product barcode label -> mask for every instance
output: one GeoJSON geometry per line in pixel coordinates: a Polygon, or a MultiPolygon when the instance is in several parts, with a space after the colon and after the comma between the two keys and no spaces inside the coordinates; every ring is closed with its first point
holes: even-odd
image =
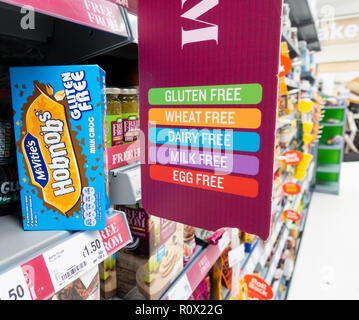
{"type": "Polygon", "coordinates": [[[87,266],[87,262],[85,261],[83,261],[83,262],[76,266],[75,266],[68,271],[62,274],[61,276],[61,280],[64,281],[70,278],[72,279],[77,274],[84,268],[87,266]]]}

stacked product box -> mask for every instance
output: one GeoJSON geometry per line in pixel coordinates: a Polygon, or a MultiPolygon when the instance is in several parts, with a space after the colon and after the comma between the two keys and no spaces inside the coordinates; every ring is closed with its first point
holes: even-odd
{"type": "Polygon", "coordinates": [[[109,206],[109,195],[107,161],[107,134],[105,80],[105,72],[96,65],[73,65],[65,66],[19,67],[10,69],[12,101],[14,113],[14,121],[23,221],[25,230],[100,230],[106,227],[106,213],[109,206]]]}
{"type": "Polygon", "coordinates": [[[153,216],[148,214],[140,207],[121,207],[116,208],[125,212],[128,220],[132,235],[134,239],[133,243],[117,253],[118,296],[127,299],[137,299],[142,295],[145,299],[158,300],[174,280],[183,268],[183,225],[175,222],[153,216]]]}

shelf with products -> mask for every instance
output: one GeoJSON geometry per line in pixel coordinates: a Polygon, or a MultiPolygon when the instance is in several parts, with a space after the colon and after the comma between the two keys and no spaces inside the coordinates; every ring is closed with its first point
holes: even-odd
{"type": "Polygon", "coordinates": [[[286,77],[285,80],[286,86],[287,84],[288,89],[299,89],[300,86],[299,83],[298,83],[294,80],[290,78],[286,77]]]}
{"type": "Polygon", "coordinates": [[[216,245],[209,245],[205,247],[192,259],[190,261],[172,284],[162,296],[160,300],[187,300],[205,276],[210,270],[225,248],[229,245],[231,237],[229,228],[224,232],[216,245]]]}
{"type": "Polygon", "coordinates": [[[279,241],[269,267],[266,273],[263,277],[266,282],[270,285],[271,285],[274,275],[276,271],[277,267],[278,264],[284,249],[285,249],[286,242],[289,234],[289,229],[285,227],[279,241]]]}
{"type": "Polygon", "coordinates": [[[344,145],[344,143],[342,140],[340,143],[334,144],[329,145],[324,143],[320,143],[318,147],[319,149],[328,150],[342,150],[344,145]]]}
{"type": "MultiPolygon", "coordinates": [[[[69,54],[64,55],[60,57],[60,55],[63,44],[55,46],[56,50],[51,48],[51,55],[44,54],[47,59],[38,63],[74,63],[78,61],[83,60],[94,62],[103,61],[96,55],[100,54],[107,59],[114,58],[123,58],[136,59],[137,55],[137,37],[136,33],[137,25],[137,21],[136,17],[132,18],[123,10],[119,10],[123,16],[124,24],[127,29],[128,35],[122,39],[116,38],[117,42],[114,43],[112,37],[108,36],[108,42],[104,41],[106,37],[104,35],[103,43],[93,40],[100,46],[95,48],[90,47],[88,52],[83,53],[85,48],[77,52],[74,57],[69,54]]],[[[207,273],[223,250],[223,246],[227,245],[227,240],[220,240],[219,244],[215,245],[211,244],[203,246],[198,245],[192,260],[185,266],[183,270],[161,298],[166,299],[173,299],[177,298],[186,299],[193,293],[193,291],[203,278],[203,274],[207,273]]],[[[128,155],[136,163],[128,163],[124,166],[117,168],[110,168],[110,189],[111,203],[118,205],[133,205],[139,202],[141,198],[140,173],[140,164],[137,162],[139,154],[137,151],[132,151],[137,154],[128,155]]],[[[41,253],[46,245],[40,241],[54,243],[79,234],[78,232],[60,231],[62,232],[54,231],[45,236],[46,232],[37,233],[37,236],[44,235],[44,239],[37,242],[37,247],[29,247],[37,253],[38,247],[41,253]]],[[[251,253],[247,255],[242,266],[247,268],[245,271],[252,273],[256,267],[255,264],[261,257],[266,248],[261,241],[257,239],[251,253]]],[[[82,29],[82,32],[76,30],[75,34],[87,36],[87,32],[95,39],[98,32],[100,36],[102,31],[88,29],[88,27],[78,26],[74,27],[72,23],[64,21],[59,23],[56,19],[56,24],[60,25],[65,24],[70,24],[66,29],[68,33],[72,33],[73,28],[77,28],[82,29]]],[[[128,162],[126,150],[118,150],[112,154],[118,159],[112,158],[111,161],[115,166],[119,162],[128,162]]],[[[278,218],[273,233],[278,236],[283,222],[278,218]]],[[[280,122],[291,122],[296,121],[295,116],[292,112],[286,119],[280,119],[280,122]]],[[[298,84],[289,79],[288,88],[299,89],[299,84],[298,84]]],[[[54,42],[63,42],[63,38],[56,35],[54,42]]],[[[114,76],[114,72],[109,72],[110,83],[114,76]]],[[[285,150],[289,150],[292,140],[285,150]]],[[[295,53],[298,54],[298,49],[294,48],[295,53]]],[[[80,234],[89,234],[93,232],[86,232],[80,234]]],[[[102,261],[103,256],[101,259],[96,260],[96,262],[102,261]]],[[[72,247],[71,242],[67,246],[72,247]]],[[[97,238],[91,241],[97,241],[97,238]]],[[[116,65],[116,70],[119,70],[116,65]]],[[[112,253],[110,252],[107,257],[112,253]]]]}
{"type": "MultiPolygon", "coordinates": [[[[37,2],[34,6],[35,12],[36,28],[25,31],[21,28],[19,22],[23,16],[18,7],[12,4],[20,6],[28,1],[0,1],[0,15],[3,22],[0,34],[1,51],[0,82],[1,87],[9,88],[9,66],[76,64],[80,62],[105,65],[108,73],[109,84],[115,78],[120,79],[122,87],[128,84],[126,77],[118,77],[117,72],[123,67],[122,71],[131,69],[137,61],[128,63],[127,58],[132,61],[137,59],[137,47],[133,21],[129,21],[126,11],[117,5],[104,0],[71,3],[67,1],[47,2],[37,2]],[[106,59],[111,62],[103,63],[106,59]],[[113,63],[116,59],[119,63],[113,63]]],[[[6,216],[0,217],[1,241],[4,244],[0,258],[0,298],[6,299],[8,285],[13,285],[7,278],[13,276],[20,281],[26,294],[23,298],[36,299],[46,299],[74,279],[83,275],[90,267],[97,267],[99,263],[114,252],[125,246],[131,239],[126,218],[122,213],[112,213],[106,217],[107,225],[102,226],[100,231],[24,231],[22,215],[13,212],[6,216]],[[34,275],[36,280],[34,288],[34,275]]],[[[131,185],[137,201],[140,197],[138,177],[130,173],[128,167],[112,171],[113,176],[126,181],[128,190],[131,185]]],[[[137,152],[134,156],[125,151],[118,151],[116,155],[127,163],[138,156],[137,152]]],[[[81,176],[83,186],[86,179],[94,181],[95,177],[81,176]]],[[[53,207],[49,211],[54,220],[59,218],[54,216],[53,207]]],[[[96,151],[99,161],[103,155],[101,151],[96,151]]],[[[102,165],[93,164],[93,172],[102,165]]],[[[48,95],[55,99],[50,92],[52,88],[48,85],[48,95]]],[[[82,215],[77,215],[72,217],[79,220],[82,215]]],[[[53,78],[49,77],[45,80],[51,82],[53,78]]],[[[98,173],[104,178],[105,172],[98,173]]],[[[86,130],[79,126],[78,131],[86,130]]],[[[40,215],[40,210],[33,210],[40,215]]],[[[98,140],[98,150],[101,145],[98,140]]],[[[22,89],[26,88],[24,83],[22,89]]]]}
{"type": "Polygon", "coordinates": [[[345,119],[346,109],[345,101],[340,101],[331,97],[327,97],[323,96],[322,103],[322,118],[320,123],[321,129],[321,136],[319,140],[318,153],[318,163],[316,177],[316,184],[315,191],[322,193],[339,194],[341,164],[344,152],[343,150],[344,144],[345,119]]]}
{"type": "Polygon", "coordinates": [[[289,53],[291,57],[291,58],[300,57],[300,52],[298,48],[288,36],[284,33],[282,33],[282,41],[285,41],[288,45],[289,53]]]}
{"type": "Polygon", "coordinates": [[[290,19],[292,23],[292,26],[298,28],[298,36],[300,40],[304,40],[308,43],[310,50],[320,51],[321,49],[320,43],[317,30],[315,21],[310,8],[309,2],[306,0],[300,2],[292,0],[284,0],[285,3],[289,4],[290,10],[290,19]]]}
{"type": "Polygon", "coordinates": [[[307,79],[311,84],[315,84],[314,83],[316,80],[314,76],[313,77],[312,73],[307,71],[308,72],[302,72],[301,75],[301,79],[307,79]]]}
{"type": "Polygon", "coordinates": [[[112,211],[107,220],[106,228],[101,231],[90,231],[74,232],[62,231],[24,232],[20,223],[16,217],[12,216],[1,217],[1,236],[6,238],[6,244],[1,252],[0,263],[1,261],[0,276],[1,287],[0,294],[0,299],[9,299],[8,293],[11,288],[21,286],[24,293],[22,299],[42,300],[50,298],[73,281],[103,261],[109,256],[128,244],[132,240],[126,218],[122,212],[112,211]]]}

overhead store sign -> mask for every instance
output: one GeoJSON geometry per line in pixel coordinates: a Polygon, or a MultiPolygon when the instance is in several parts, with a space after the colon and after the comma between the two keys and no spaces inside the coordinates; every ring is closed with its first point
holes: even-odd
{"type": "Polygon", "coordinates": [[[251,0],[230,1],[218,0],[161,0],[153,1],[139,0],[139,48],[141,129],[147,138],[142,140],[145,153],[142,166],[142,200],[145,210],[151,214],[209,230],[214,230],[224,227],[235,227],[267,239],[270,229],[271,205],[276,114],[280,53],[281,6],[283,1],[251,0]],[[264,20],[261,12],[266,12],[264,20]]]}
{"type": "Polygon", "coordinates": [[[359,17],[355,18],[336,20],[326,22],[322,22],[321,26],[318,30],[318,35],[322,45],[325,46],[337,45],[355,43],[359,43],[359,17]]]}
{"type": "Polygon", "coordinates": [[[126,37],[128,37],[126,26],[123,19],[121,11],[117,5],[106,0],[77,0],[73,1],[63,0],[50,1],[28,0],[1,0],[4,2],[21,7],[26,6],[32,7],[35,11],[66,20],[105,31],[117,34],[126,37]]]}

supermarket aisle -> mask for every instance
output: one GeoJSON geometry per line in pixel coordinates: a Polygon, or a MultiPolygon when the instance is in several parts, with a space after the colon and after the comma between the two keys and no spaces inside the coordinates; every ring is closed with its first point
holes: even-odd
{"type": "Polygon", "coordinates": [[[359,162],[342,163],[342,171],[340,191],[340,196],[315,193],[313,195],[308,217],[288,297],[289,300],[314,299],[345,299],[350,300],[359,298],[359,278],[357,274],[359,267],[359,243],[358,239],[359,213],[359,162]]]}

